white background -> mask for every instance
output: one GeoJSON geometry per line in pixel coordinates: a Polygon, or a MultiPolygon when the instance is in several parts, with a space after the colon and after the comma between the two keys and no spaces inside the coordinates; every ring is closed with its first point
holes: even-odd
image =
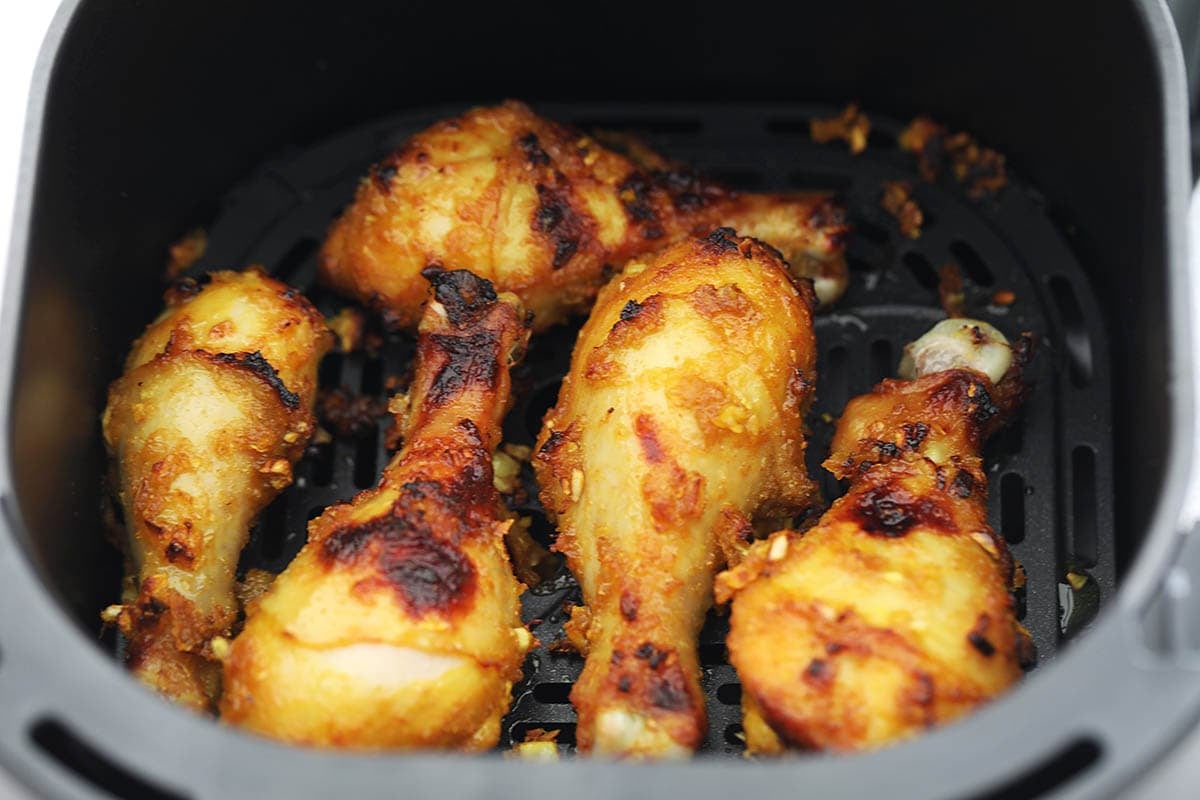
{"type": "MultiPolygon", "coordinates": [[[[0,264],[0,292],[3,287],[21,146],[30,82],[45,33],[58,6],[57,0],[8,0],[3,10],[3,22],[0,26],[0,252],[4,257],[0,264]]],[[[1200,736],[1193,736],[1189,743],[1174,753],[1155,771],[1155,775],[1127,796],[1130,800],[1167,800],[1200,798],[1200,736]]],[[[33,800],[28,795],[0,771],[0,800],[33,800]]],[[[1193,208],[1191,230],[1200,230],[1200,208],[1193,208]]],[[[1200,285],[1200,269],[1193,269],[1194,282],[1200,285]]]]}
{"type": "MultiPolygon", "coordinates": [[[[3,11],[3,22],[0,26],[0,256],[0,293],[3,289],[17,178],[21,141],[30,82],[42,40],[58,5],[57,0],[8,0],[3,11]]],[[[30,796],[17,786],[0,770],[0,798],[7,800],[30,800],[30,796]]]]}

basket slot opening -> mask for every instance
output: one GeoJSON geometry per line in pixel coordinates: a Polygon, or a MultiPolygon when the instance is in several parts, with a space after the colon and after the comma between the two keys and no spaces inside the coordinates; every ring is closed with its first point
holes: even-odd
{"type": "Polygon", "coordinates": [[[1001,516],[1001,531],[1004,538],[1010,545],[1020,543],[1024,541],[1026,529],[1025,522],[1025,484],[1021,474],[1010,472],[1004,475],[1000,482],[1001,516]]]}
{"type": "Polygon", "coordinates": [[[739,683],[726,683],[718,687],[716,691],[716,698],[720,703],[728,705],[741,705],[742,688],[739,683]]]}
{"type": "Polygon", "coordinates": [[[893,350],[892,343],[886,339],[876,339],[869,347],[869,358],[870,382],[874,384],[885,378],[893,376],[896,370],[893,361],[893,350]]]}
{"type": "Polygon", "coordinates": [[[1086,387],[1091,382],[1093,371],[1093,357],[1090,339],[1087,332],[1084,315],[1072,284],[1063,276],[1052,276],[1049,281],[1049,287],[1063,324],[1065,348],[1069,366],[1069,372],[1072,384],[1078,388],[1086,387]]]}
{"type": "Polygon", "coordinates": [[[543,418],[548,410],[555,404],[560,385],[556,382],[536,388],[530,396],[526,409],[525,418],[525,425],[531,441],[537,437],[541,430],[543,418]]]}
{"type": "Polygon", "coordinates": [[[533,687],[533,698],[541,703],[552,704],[565,704],[570,702],[569,697],[573,684],[565,682],[542,682],[533,687]]]}
{"type": "Polygon", "coordinates": [[[707,666],[718,665],[722,665],[727,663],[727,654],[725,645],[722,643],[709,643],[699,645],[699,658],[701,665],[707,666]]]}
{"type": "Polygon", "coordinates": [[[1079,445],[1073,449],[1071,459],[1072,521],[1070,528],[1072,536],[1071,553],[1081,566],[1089,568],[1096,566],[1098,553],[1096,477],[1095,472],[1095,453],[1089,445],[1079,445]]]}
{"type": "Polygon", "coordinates": [[[283,555],[285,541],[287,537],[286,512],[286,504],[278,499],[267,507],[263,516],[261,524],[256,534],[259,552],[263,558],[269,561],[274,561],[283,555]]]}
{"type": "Polygon", "coordinates": [[[725,742],[730,745],[739,748],[744,748],[745,744],[744,727],[740,724],[735,723],[726,726],[724,733],[725,742]]]}
{"type": "Polygon", "coordinates": [[[384,386],[384,364],[381,358],[372,358],[364,362],[360,382],[360,389],[362,394],[371,397],[383,395],[384,386]]]}
{"type": "Polygon", "coordinates": [[[43,719],[36,723],[30,731],[30,738],[38,749],[80,778],[98,789],[115,797],[143,800],[185,800],[189,796],[162,788],[136,775],[104,756],[101,752],[84,741],[64,724],[54,719],[43,719]]]}
{"type": "Polygon", "coordinates": [[[995,281],[994,275],[983,259],[971,245],[961,240],[954,240],[949,247],[951,253],[971,281],[980,286],[992,286],[995,281]]]}
{"type": "Polygon", "coordinates": [[[378,477],[377,462],[378,444],[376,435],[369,435],[358,439],[355,444],[355,451],[353,467],[353,477],[355,486],[360,489],[365,489],[374,486],[378,477]]]}
{"type": "Polygon", "coordinates": [[[904,265],[922,287],[932,290],[938,288],[939,280],[937,271],[929,260],[921,253],[914,251],[909,251],[903,255],[902,261],[904,265]]]}
{"type": "Polygon", "coordinates": [[[318,368],[318,384],[323,387],[331,387],[339,385],[342,373],[344,361],[344,357],[338,353],[330,353],[323,358],[318,368]]]}
{"type": "Polygon", "coordinates": [[[273,274],[277,279],[285,283],[293,283],[294,278],[319,249],[321,242],[313,237],[303,237],[294,243],[277,262],[273,274]]]}
{"type": "Polygon", "coordinates": [[[1078,777],[1099,762],[1103,754],[1100,744],[1091,738],[1078,738],[1041,761],[1029,771],[998,787],[975,796],[973,800],[1030,800],[1047,795],[1078,777]]]}

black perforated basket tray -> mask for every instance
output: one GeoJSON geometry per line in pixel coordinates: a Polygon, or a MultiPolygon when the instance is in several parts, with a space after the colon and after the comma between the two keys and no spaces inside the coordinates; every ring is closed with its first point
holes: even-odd
{"type": "MultiPolygon", "coordinates": [[[[919,180],[914,157],[898,148],[895,138],[904,123],[870,114],[873,125],[868,150],[852,156],[842,144],[817,145],[809,137],[808,118],[837,114],[832,107],[604,106],[539,106],[537,112],[591,130],[625,130],[640,135],[667,156],[686,162],[732,187],[745,190],[822,189],[837,192],[848,205],[853,229],[849,242],[850,288],[836,307],[815,320],[819,351],[817,397],[810,421],[809,467],[830,501],[842,490],[819,466],[827,452],[834,422],[848,400],[894,372],[903,346],[944,316],[937,297],[938,267],[953,261],[963,273],[968,315],[988,321],[1010,336],[1026,330],[1036,334],[1040,348],[1028,374],[1034,388],[1022,413],[986,448],[990,519],[1028,575],[1018,604],[1044,664],[1115,589],[1107,336],[1087,280],[1036,192],[1013,177],[1000,192],[975,201],[951,178],[935,184],[919,180]],[[925,219],[919,239],[906,238],[879,204],[884,181],[909,180],[925,219]],[[995,303],[996,292],[1012,292],[1012,304],[995,303]]],[[[307,293],[327,315],[348,303],[315,285],[316,254],[329,223],[349,201],[368,166],[419,129],[463,109],[456,106],[390,118],[270,161],[229,194],[208,230],[209,250],[189,273],[257,264],[307,293]]],[[[312,446],[296,470],[296,481],[267,511],[254,533],[241,565],[280,572],[304,543],[306,523],[328,506],[375,484],[388,455],[384,446],[386,418],[370,434],[312,446]]],[[[579,602],[579,590],[563,565],[556,576],[525,593],[522,613],[542,645],[531,653],[503,729],[502,749],[534,727],[557,731],[561,750],[573,749],[575,715],[567,697],[583,659],[547,648],[561,639],[566,603],[579,602]]],[[[506,422],[506,441],[531,445],[567,367],[577,327],[563,326],[536,337],[515,377],[515,404],[506,422]]],[[[725,619],[713,612],[701,636],[701,659],[710,725],[704,751],[740,754],[740,685],[725,656],[725,619]]],[[[383,398],[388,376],[404,376],[413,351],[411,339],[392,335],[377,355],[333,353],[322,364],[320,385],[383,398]]],[[[527,503],[518,510],[534,517],[533,533],[547,545],[555,533],[536,505],[536,486],[526,468],[527,503]]]]}

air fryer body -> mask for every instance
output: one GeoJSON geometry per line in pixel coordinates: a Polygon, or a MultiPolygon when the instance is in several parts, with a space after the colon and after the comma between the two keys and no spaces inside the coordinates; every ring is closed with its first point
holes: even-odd
{"type": "Polygon", "coordinates": [[[1148,0],[1103,3],[1084,14],[1066,4],[1017,3],[986,11],[969,4],[822,3],[676,7],[616,4],[578,9],[542,3],[468,9],[448,3],[283,3],[276,0],[114,4],[67,1],[50,32],[33,96],[0,338],[6,364],[0,547],[0,760],[19,777],[51,795],[88,796],[99,789],[152,796],[522,796],[541,791],[570,791],[573,796],[716,796],[803,791],[821,797],[923,797],[1096,796],[1123,786],[1178,739],[1200,708],[1200,681],[1194,673],[1200,616],[1189,594],[1191,509],[1185,501],[1194,449],[1189,290],[1183,235],[1188,188],[1187,114],[1182,61],[1164,5],[1148,0]],[[492,102],[511,97],[549,106],[694,107],[715,119],[748,108],[845,104],[903,120],[923,112],[1004,152],[1011,171],[1040,193],[1043,210],[1086,275],[1105,332],[1111,428],[1098,444],[1111,468],[1111,493],[1097,500],[1115,532],[1112,562],[1117,584],[1094,623],[1007,696],[967,719],[908,743],[864,756],[805,756],[773,762],[701,757],[685,763],[635,765],[573,759],[535,766],[498,757],[346,755],[283,747],[179,710],[135,683],[99,639],[98,610],[114,600],[122,566],[99,519],[105,463],[97,419],[129,343],[160,307],[164,247],[196,224],[221,216],[222,203],[254,204],[255,197],[229,195],[246,177],[347,130],[395,115],[492,102]]]}

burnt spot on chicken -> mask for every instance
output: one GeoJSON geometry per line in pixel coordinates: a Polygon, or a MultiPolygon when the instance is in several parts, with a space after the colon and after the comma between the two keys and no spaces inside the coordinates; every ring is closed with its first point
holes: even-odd
{"type": "Polygon", "coordinates": [[[734,252],[739,252],[741,241],[732,227],[720,227],[715,229],[703,239],[704,249],[717,255],[734,252]]]}
{"type": "Polygon", "coordinates": [[[952,496],[961,499],[965,499],[970,497],[974,490],[976,483],[975,477],[968,471],[960,468],[953,479],[950,483],[949,490],[952,496]]]}
{"type": "Polygon", "coordinates": [[[420,616],[430,611],[451,612],[470,597],[476,580],[474,565],[458,546],[438,537],[422,513],[408,513],[398,506],[392,513],[359,525],[352,525],[333,532],[322,542],[319,555],[327,566],[358,566],[366,559],[371,559],[370,577],[358,585],[364,587],[389,586],[412,616],[420,616]]]}
{"type": "Polygon", "coordinates": [[[499,333],[488,330],[480,330],[473,333],[459,336],[440,334],[429,334],[430,346],[440,352],[444,362],[436,373],[425,397],[425,403],[433,407],[444,407],[456,399],[465,391],[471,388],[495,390],[501,369],[496,353],[499,343],[499,333]]]}
{"type": "Polygon", "coordinates": [[[635,300],[629,300],[622,309],[620,313],[620,321],[624,322],[634,318],[641,312],[643,306],[635,300]]]}
{"type": "Polygon", "coordinates": [[[497,301],[498,297],[493,284],[489,281],[476,275],[468,270],[446,270],[437,264],[430,264],[422,271],[422,275],[429,281],[433,289],[436,301],[445,309],[447,318],[453,327],[461,327],[477,323],[491,308],[497,301]]]}
{"type": "Polygon", "coordinates": [[[531,131],[518,138],[518,143],[528,163],[535,166],[544,166],[549,165],[551,161],[550,157],[542,147],[536,133],[531,131]]]}
{"type": "Polygon", "coordinates": [[[632,172],[618,187],[618,195],[629,219],[638,223],[657,225],[659,219],[651,201],[652,184],[643,172],[632,172]]]}
{"type": "Polygon", "coordinates": [[[585,232],[585,219],[572,207],[569,189],[563,186],[549,186],[539,183],[536,187],[539,203],[532,222],[532,229],[546,236],[554,249],[552,267],[556,270],[563,268],[579,248],[585,232]]]}
{"type": "Polygon", "coordinates": [[[996,647],[987,637],[987,633],[990,626],[990,618],[988,614],[982,612],[979,616],[975,625],[967,636],[968,641],[979,653],[985,657],[991,657],[996,651],[996,647]]]}
{"type": "Polygon", "coordinates": [[[194,555],[190,548],[177,540],[172,540],[165,549],[165,555],[167,559],[171,564],[187,566],[191,566],[194,562],[194,555]]]}
{"type": "Polygon", "coordinates": [[[835,665],[826,659],[815,658],[810,661],[803,674],[803,678],[805,682],[819,689],[827,688],[833,681],[835,670],[835,665]]]}
{"type": "Polygon", "coordinates": [[[626,589],[621,593],[620,604],[620,610],[622,615],[625,620],[631,622],[636,621],[639,608],[639,601],[636,595],[626,589]]]}
{"type": "Polygon", "coordinates": [[[213,355],[212,359],[215,363],[233,365],[247,370],[263,379],[275,392],[284,405],[293,411],[299,409],[301,401],[299,395],[289,391],[272,365],[265,359],[259,350],[252,353],[220,353],[213,355]]]}
{"type": "Polygon", "coordinates": [[[916,423],[904,423],[902,427],[904,434],[904,443],[908,450],[917,450],[925,439],[929,432],[929,427],[924,423],[918,422],[916,423]]]}
{"type": "Polygon", "coordinates": [[[915,495],[903,487],[889,482],[850,496],[851,512],[856,518],[862,530],[868,534],[892,538],[904,536],[915,526],[953,532],[957,530],[953,517],[945,507],[934,499],[915,495]]]}
{"type": "Polygon", "coordinates": [[[687,690],[687,680],[682,670],[677,664],[673,664],[671,668],[656,673],[651,677],[648,698],[654,707],[667,711],[682,711],[691,708],[691,699],[687,690]]]}
{"type": "Polygon", "coordinates": [[[398,168],[395,162],[391,160],[387,160],[376,164],[370,169],[371,177],[377,187],[381,192],[386,193],[390,191],[392,181],[398,173],[398,168]]]}
{"type": "Polygon", "coordinates": [[[552,456],[565,442],[567,438],[566,431],[552,431],[547,439],[538,451],[538,458],[546,458],[552,456]]]}

